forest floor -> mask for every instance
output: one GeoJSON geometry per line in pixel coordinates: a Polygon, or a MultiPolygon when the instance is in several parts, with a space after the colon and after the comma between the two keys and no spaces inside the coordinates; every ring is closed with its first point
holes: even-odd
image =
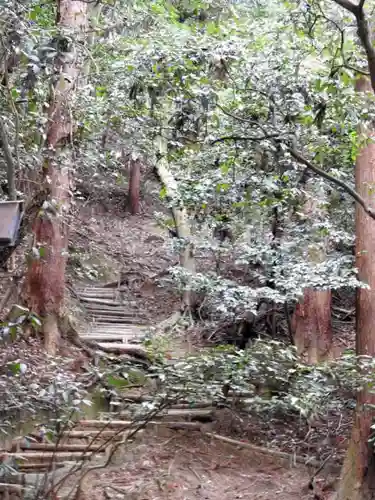
{"type": "Polygon", "coordinates": [[[310,477],[306,469],[300,468],[289,468],[274,458],[238,449],[224,443],[218,442],[197,433],[175,433],[168,437],[145,436],[142,442],[136,445],[122,465],[102,471],[90,478],[90,499],[97,500],[115,499],[142,500],[232,500],[236,499],[267,500],[276,498],[280,500],[309,500],[308,482],[310,477]]]}
{"type": "MultiPolygon", "coordinates": [[[[188,433],[174,431],[167,437],[147,434],[147,440],[137,441],[121,465],[96,472],[92,482],[92,500],[101,500],[114,498],[134,500],[184,499],[227,500],[239,499],[262,500],[277,498],[281,500],[307,500],[314,498],[307,486],[313,471],[303,466],[290,467],[271,455],[251,452],[212,440],[198,432],[188,433]]],[[[169,236],[154,221],[153,211],[161,208],[150,203],[143,206],[143,214],[133,217],[127,214],[121,206],[104,207],[97,203],[82,202],[77,204],[74,218],[71,223],[68,284],[95,284],[116,281],[120,274],[129,291],[129,297],[136,301],[151,324],[155,324],[172,315],[179,307],[179,296],[167,284],[161,286],[159,280],[165,275],[168,268],[177,262],[177,256],[171,249],[169,236]]],[[[298,418],[283,419],[275,417],[251,415],[247,417],[223,410],[211,431],[240,440],[302,456],[312,456],[321,461],[333,454],[332,462],[341,463],[351,425],[351,415],[332,415],[325,421],[310,423],[298,418]]],[[[10,360],[26,361],[35,382],[40,373],[53,379],[56,363],[44,356],[40,343],[32,340],[1,349],[1,359],[4,363],[10,360]]],[[[78,375],[86,358],[75,348],[64,343],[60,348],[61,361],[58,367],[73,377],[78,375]]],[[[344,335],[337,337],[340,344],[350,348],[352,338],[349,327],[343,328],[344,335]]],[[[323,478],[323,483],[332,480],[331,476],[323,478]]]]}

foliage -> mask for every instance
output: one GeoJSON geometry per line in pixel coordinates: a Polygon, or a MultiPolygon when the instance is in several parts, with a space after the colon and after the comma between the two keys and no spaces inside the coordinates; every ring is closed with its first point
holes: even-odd
{"type": "MultiPolygon", "coordinates": [[[[292,145],[329,173],[352,185],[354,160],[362,139],[356,131],[359,121],[374,119],[374,111],[353,88],[355,73],[345,62],[364,68],[354,44],[355,33],[347,27],[348,21],[346,13],[327,2],[312,2],[312,8],[307,10],[304,2],[223,1],[219,2],[192,2],[187,9],[184,2],[138,2],[106,4],[92,10],[86,45],[77,44],[84,68],[90,68],[71,97],[71,109],[79,125],[74,144],[78,179],[103,174],[108,184],[122,176],[122,152],[141,155],[145,162],[155,163],[159,151],[155,140],[161,135],[168,143],[167,159],[179,185],[176,199],[164,201],[171,206],[183,202],[190,214],[196,253],[234,256],[238,265],[245,265],[251,277],[246,284],[224,279],[221,272],[196,276],[192,285],[207,294],[215,309],[219,303],[220,314],[230,316],[245,307],[253,310],[260,299],[280,302],[298,299],[305,287],[334,288],[358,285],[350,251],[353,229],[351,214],[353,203],[322,179],[308,186],[303,179],[305,174],[288,149],[292,145]],[[223,225],[231,227],[235,240],[224,248],[212,240],[212,230],[223,225]],[[307,197],[320,207],[321,215],[315,221],[302,210],[307,197]],[[322,262],[311,256],[323,248],[326,254],[322,262]],[[276,216],[277,238],[270,230],[276,216]]],[[[21,169],[38,168],[43,154],[43,141],[47,119],[45,111],[55,60],[63,49],[60,43],[76,43],[70,33],[60,33],[55,24],[55,4],[30,1],[21,6],[9,0],[3,16],[2,34],[7,43],[2,62],[13,55],[20,55],[2,94],[4,119],[21,169]],[[9,23],[11,17],[19,20],[16,40],[9,23]]],[[[189,281],[180,269],[172,273],[180,287],[189,281]]]]}
{"type": "MultiPolygon", "coordinates": [[[[157,383],[152,398],[141,407],[137,406],[140,416],[182,401],[190,403],[193,408],[196,402],[211,401],[215,404],[224,407],[231,404],[228,395],[242,394],[239,409],[250,413],[265,414],[275,413],[286,416],[291,415],[298,416],[308,421],[327,415],[331,411],[339,411],[354,405],[356,392],[365,385],[372,390],[374,386],[374,360],[370,358],[358,358],[351,352],[346,353],[336,361],[313,366],[301,363],[294,348],[279,342],[259,339],[247,349],[243,350],[226,346],[204,349],[192,355],[187,355],[171,363],[167,356],[157,356],[152,366],[143,371],[144,377],[142,385],[147,384],[147,378],[152,382],[150,387],[157,383]]],[[[106,380],[109,384],[106,389],[120,403],[127,400],[126,389],[133,387],[129,381],[135,365],[119,361],[114,367],[99,370],[101,380],[106,380]]]]}

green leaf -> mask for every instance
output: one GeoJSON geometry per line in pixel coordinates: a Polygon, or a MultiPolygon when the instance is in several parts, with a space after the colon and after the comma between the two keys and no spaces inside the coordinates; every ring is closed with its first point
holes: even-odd
{"type": "Polygon", "coordinates": [[[110,375],[108,376],[107,377],[107,382],[109,386],[120,388],[129,386],[129,381],[128,381],[123,378],[117,377],[110,375]]]}

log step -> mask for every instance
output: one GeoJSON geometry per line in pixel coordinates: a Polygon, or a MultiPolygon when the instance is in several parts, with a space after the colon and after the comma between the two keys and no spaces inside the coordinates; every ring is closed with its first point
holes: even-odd
{"type": "Polygon", "coordinates": [[[136,310],[123,307],[113,307],[93,306],[95,307],[86,308],[87,315],[88,314],[95,314],[99,315],[106,314],[117,315],[121,316],[123,315],[132,317],[139,313],[136,310]]]}
{"type": "Polygon", "coordinates": [[[141,339],[137,339],[137,336],[122,335],[108,334],[83,334],[85,335],[80,335],[80,338],[84,340],[90,340],[94,341],[99,342],[105,341],[107,343],[111,343],[122,342],[123,344],[130,343],[133,341],[136,342],[138,341],[141,342],[141,339]]]}
{"type": "MultiPolygon", "coordinates": [[[[24,463],[19,465],[18,468],[18,472],[30,473],[35,472],[42,471],[46,471],[51,468],[51,463],[46,462],[44,463],[24,463]]],[[[55,470],[64,466],[64,462],[61,462],[57,464],[53,462],[53,469],[55,470]]]]}
{"type": "MultiPolygon", "coordinates": [[[[211,421],[214,415],[214,411],[212,408],[208,409],[192,408],[187,409],[168,409],[170,410],[160,412],[153,417],[156,419],[176,419],[180,418],[186,420],[190,420],[199,419],[207,421],[211,421]]],[[[132,417],[132,413],[128,411],[123,411],[118,415],[125,419],[129,419],[132,417]]]]}
{"type": "Polygon", "coordinates": [[[27,440],[22,441],[24,442],[18,443],[19,447],[23,450],[27,450],[36,451],[36,450],[48,452],[49,451],[53,451],[58,454],[61,452],[93,452],[104,451],[102,445],[95,444],[75,444],[63,443],[59,442],[58,444],[50,443],[34,443],[27,440]]]}
{"type": "Polygon", "coordinates": [[[32,452],[8,453],[7,454],[8,457],[14,457],[17,461],[23,465],[32,461],[45,462],[47,461],[52,462],[61,462],[69,460],[81,460],[90,459],[96,455],[92,452],[81,452],[77,451],[67,452],[42,452],[30,451],[32,452]]]}
{"type": "Polygon", "coordinates": [[[79,297],[82,302],[85,302],[85,307],[87,308],[91,306],[99,305],[113,307],[121,307],[124,305],[123,303],[105,299],[98,299],[95,297],[89,297],[81,296],[79,297]]]}
{"type": "Polygon", "coordinates": [[[95,442],[96,441],[102,439],[107,439],[109,438],[119,440],[126,438],[129,432],[120,432],[117,430],[103,430],[101,431],[97,429],[91,430],[81,430],[67,431],[63,433],[63,437],[69,439],[89,439],[95,442]]]}
{"type": "Polygon", "coordinates": [[[146,333],[149,329],[145,326],[140,326],[136,324],[123,324],[120,326],[113,325],[112,323],[107,324],[102,322],[100,325],[91,324],[88,331],[95,331],[95,333],[126,333],[130,334],[134,332],[137,333],[141,332],[146,333]]]}
{"type": "Polygon", "coordinates": [[[184,429],[199,430],[201,427],[201,423],[197,422],[177,421],[147,421],[149,422],[138,421],[136,422],[128,420],[113,420],[109,421],[101,420],[83,420],[78,423],[84,428],[92,428],[99,429],[104,428],[119,429],[123,430],[131,428],[137,428],[135,427],[143,423],[147,427],[154,426],[159,427],[166,427],[172,429],[184,429]]]}
{"type": "Polygon", "coordinates": [[[117,292],[117,288],[113,289],[114,288],[105,288],[101,287],[91,286],[81,287],[79,286],[74,289],[77,294],[83,294],[87,292],[89,293],[96,292],[100,292],[113,294],[117,292]]]}
{"type": "Polygon", "coordinates": [[[104,349],[109,352],[124,354],[128,354],[132,355],[139,356],[146,358],[148,357],[147,352],[143,347],[136,345],[132,344],[116,343],[109,343],[101,342],[97,344],[100,348],[104,349]]]}
{"type": "Polygon", "coordinates": [[[115,293],[111,290],[87,290],[83,291],[77,292],[77,296],[79,297],[94,298],[100,298],[107,299],[119,297],[122,294],[116,293],[118,294],[115,293]]]}
{"type": "Polygon", "coordinates": [[[110,323],[122,325],[134,325],[139,324],[141,318],[137,317],[133,317],[126,318],[126,321],[124,321],[124,317],[99,316],[95,316],[95,322],[101,324],[106,323],[110,323]]]}
{"type": "Polygon", "coordinates": [[[122,307],[116,306],[113,307],[109,306],[102,306],[98,304],[90,304],[90,306],[86,308],[86,312],[90,313],[94,312],[99,313],[103,311],[105,312],[118,313],[126,313],[132,315],[139,312],[133,307],[120,306],[122,307]]]}

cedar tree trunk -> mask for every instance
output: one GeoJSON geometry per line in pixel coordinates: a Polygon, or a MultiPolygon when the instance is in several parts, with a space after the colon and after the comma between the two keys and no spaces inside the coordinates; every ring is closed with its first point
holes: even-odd
{"type": "MultiPolygon", "coordinates": [[[[296,307],[292,322],[292,326],[294,333],[294,341],[299,355],[307,354],[307,360],[311,365],[330,358],[332,354],[332,334],[331,311],[331,301],[332,295],[330,289],[322,290],[307,288],[301,301],[296,307]]],[[[313,180],[306,183],[306,190],[307,198],[304,205],[304,212],[306,217],[312,220],[323,219],[326,215],[326,211],[324,208],[325,192],[314,192],[313,180]]],[[[310,245],[306,256],[312,264],[318,264],[326,259],[327,243],[322,243],[319,241],[319,245],[310,245]]],[[[318,236],[319,240],[322,238],[318,236]]]]}
{"type": "Polygon", "coordinates": [[[26,280],[26,299],[30,308],[42,317],[43,324],[42,328],[46,350],[52,354],[56,351],[60,336],[59,323],[62,311],[65,287],[65,276],[68,235],[65,218],[69,205],[70,180],[69,167],[64,165],[64,158],[69,157],[69,147],[75,128],[69,108],[69,100],[75,88],[79,71],[78,54],[75,47],[87,20],[87,2],[78,0],[59,0],[57,20],[59,27],[76,33],[68,54],[60,54],[57,64],[61,76],[51,92],[46,143],[46,152],[42,175],[46,201],[35,221],[33,229],[34,235],[33,252],[26,280]],[[65,155],[58,156],[63,148],[65,155]],[[36,259],[35,253],[40,254],[36,259]]]}
{"type": "Polygon", "coordinates": [[[304,290],[304,296],[301,302],[297,304],[293,319],[294,323],[294,340],[297,350],[300,355],[307,351],[308,363],[315,364],[330,357],[332,342],[331,311],[331,290],[317,290],[309,288],[304,290]]]}
{"type": "MultiPolygon", "coordinates": [[[[372,432],[371,426],[374,422],[375,410],[367,405],[375,405],[375,394],[365,387],[358,395],[356,413],[352,431],[351,439],[342,471],[337,500],[366,500],[375,499],[375,472],[374,445],[368,442],[372,432]]],[[[375,356],[375,333],[374,329],[375,315],[375,223],[358,204],[356,210],[356,264],[359,274],[359,279],[369,285],[370,289],[361,288],[357,290],[356,321],[356,347],[357,355],[375,356]]],[[[373,190],[375,183],[375,143],[370,143],[364,147],[357,158],[355,171],[356,185],[356,190],[366,201],[371,206],[375,205],[375,196],[373,190]]],[[[361,79],[357,86],[357,90],[363,91],[372,90],[367,80],[361,79]]],[[[366,132],[370,137],[373,133],[366,132]]]]}

